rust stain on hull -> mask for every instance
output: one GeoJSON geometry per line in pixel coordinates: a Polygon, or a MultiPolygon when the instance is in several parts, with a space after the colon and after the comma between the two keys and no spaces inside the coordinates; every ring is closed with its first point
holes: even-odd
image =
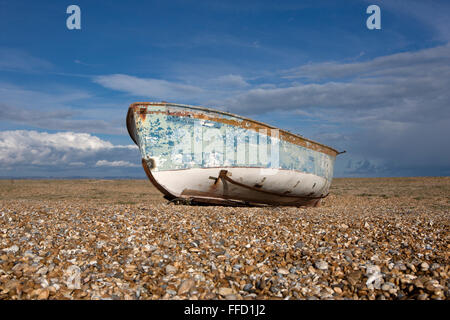
{"type": "MultiPolygon", "coordinates": [[[[306,199],[311,200],[316,199],[320,199],[324,198],[328,196],[328,194],[317,197],[304,197],[286,194],[286,192],[282,194],[261,189],[262,185],[258,187],[253,187],[239,182],[232,179],[228,176],[228,171],[226,170],[221,170],[219,176],[219,177],[222,181],[226,181],[228,182],[244,188],[259,192],[276,196],[283,197],[290,197],[300,199],[306,199]]],[[[287,191],[288,194],[291,191],[287,191]]]]}

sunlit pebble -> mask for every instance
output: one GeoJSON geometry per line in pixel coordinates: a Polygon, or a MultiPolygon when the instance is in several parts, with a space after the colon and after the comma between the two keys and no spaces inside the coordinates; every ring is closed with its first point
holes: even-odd
{"type": "MultiPolygon", "coordinates": [[[[330,299],[334,298],[371,299],[379,298],[392,299],[449,299],[449,274],[446,237],[448,231],[449,213],[432,204],[439,203],[432,198],[427,206],[410,198],[418,196],[407,193],[397,197],[357,196],[370,193],[356,189],[365,186],[354,181],[347,186],[335,189],[326,200],[324,206],[317,208],[239,208],[168,205],[157,192],[153,193],[147,184],[145,190],[158,200],[147,201],[144,196],[133,204],[120,204],[114,199],[85,201],[68,197],[62,200],[38,201],[34,196],[27,200],[0,200],[0,224],[3,236],[0,240],[0,299],[190,299],[272,298],[293,299],[330,299]]],[[[115,188],[117,194],[123,193],[129,197],[145,191],[132,188],[137,182],[129,182],[115,188]]],[[[50,184],[45,186],[53,196],[61,192],[60,187],[50,184]]],[[[80,189],[79,194],[84,195],[84,190],[80,189]]],[[[71,196],[78,194],[73,189],[71,196]]]]}

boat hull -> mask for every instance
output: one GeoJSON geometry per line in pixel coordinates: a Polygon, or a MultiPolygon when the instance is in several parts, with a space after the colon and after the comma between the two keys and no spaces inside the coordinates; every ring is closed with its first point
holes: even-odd
{"type": "Polygon", "coordinates": [[[198,107],[160,103],[137,103],[130,106],[127,118],[127,126],[131,137],[140,148],[143,166],[151,182],[169,199],[185,199],[196,203],[266,205],[317,206],[322,198],[327,196],[332,178],[334,163],[337,151],[328,147],[304,138],[252,120],[222,112],[198,107]]]}

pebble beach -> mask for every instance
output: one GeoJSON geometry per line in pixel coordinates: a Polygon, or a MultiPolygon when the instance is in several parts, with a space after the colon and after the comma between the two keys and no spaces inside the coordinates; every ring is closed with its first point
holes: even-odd
{"type": "Polygon", "coordinates": [[[334,180],[329,195],[318,208],[189,206],[170,203],[146,180],[0,180],[0,299],[191,299],[308,299],[361,299],[365,300],[430,299],[446,300],[450,298],[449,260],[450,248],[450,177],[427,178],[343,178],[334,180]]]}

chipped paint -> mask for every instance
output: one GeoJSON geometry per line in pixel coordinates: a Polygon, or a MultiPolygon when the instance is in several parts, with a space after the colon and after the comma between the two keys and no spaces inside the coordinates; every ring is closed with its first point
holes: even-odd
{"type": "Polygon", "coordinates": [[[286,205],[317,205],[321,198],[327,195],[333,175],[333,167],[337,151],[327,146],[253,120],[223,112],[199,107],[165,103],[135,103],[130,106],[127,118],[127,127],[130,135],[140,149],[144,168],[149,178],[168,198],[185,197],[204,198],[214,202],[223,199],[286,205]],[[231,178],[234,172],[236,177],[231,178]]]}
{"type": "Polygon", "coordinates": [[[134,109],[139,114],[135,118],[135,122],[138,144],[144,159],[153,159],[155,163],[153,170],[159,171],[195,168],[222,167],[245,167],[276,168],[290,170],[296,170],[321,176],[328,180],[332,179],[335,156],[315,150],[310,141],[305,141],[305,146],[293,143],[291,139],[285,139],[286,135],[276,136],[273,128],[259,126],[257,131],[249,128],[251,124],[244,120],[233,116],[219,114],[212,112],[187,110],[176,105],[141,105],[134,109]],[[224,121],[214,121],[220,116],[224,121]],[[147,116],[142,116],[145,108],[147,116]],[[201,120],[196,113],[201,113],[201,120]]]}

